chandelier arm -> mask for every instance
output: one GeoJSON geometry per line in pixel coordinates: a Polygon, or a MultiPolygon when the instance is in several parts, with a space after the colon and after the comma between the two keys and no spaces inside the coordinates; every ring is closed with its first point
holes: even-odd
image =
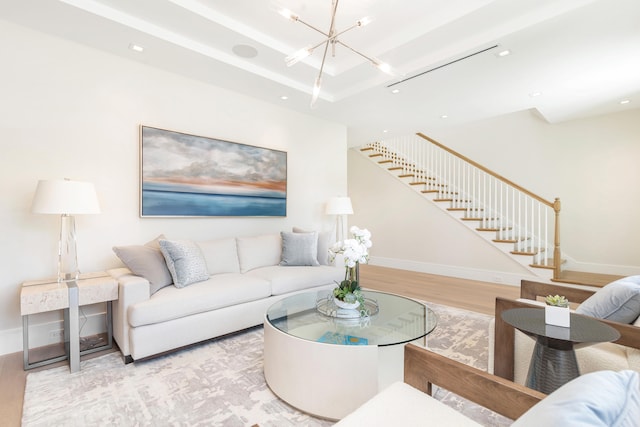
{"type": "Polygon", "coordinates": [[[335,41],[340,44],[358,55],[366,59],[376,66],[379,65],[379,61],[376,60],[364,54],[339,40],[335,41]]]}
{"type": "Polygon", "coordinates": [[[306,22],[301,19],[297,18],[296,22],[299,22],[304,25],[327,37],[329,37],[329,34],[306,22]]]}

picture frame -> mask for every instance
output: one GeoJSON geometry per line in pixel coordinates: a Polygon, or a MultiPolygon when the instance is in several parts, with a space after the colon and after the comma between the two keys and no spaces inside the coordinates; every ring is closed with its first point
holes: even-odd
{"type": "Polygon", "coordinates": [[[283,151],[140,125],[140,217],[222,217],[255,216],[286,217],[287,181],[287,153],[283,151]]]}

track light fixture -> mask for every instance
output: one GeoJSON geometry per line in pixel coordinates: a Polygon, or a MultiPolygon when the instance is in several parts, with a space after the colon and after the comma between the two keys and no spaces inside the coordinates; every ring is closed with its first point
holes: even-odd
{"type": "Polygon", "coordinates": [[[324,50],[320,70],[313,87],[311,105],[314,105],[320,93],[322,76],[327,53],[331,44],[332,56],[335,56],[335,48],[336,44],[340,44],[358,55],[366,59],[383,72],[392,75],[394,74],[389,64],[383,62],[375,58],[366,55],[339,40],[338,37],[347,32],[355,28],[363,27],[371,22],[371,19],[367,17],[362,18],[349,27],[339,32],[335,30],[335,18],[339,0],[332,0],[332,7],[330,24],[328,33],[323,31],[304,21],[297,15],[287,9],[283,9],[279,11],[282,16],[292,21],[301,23],[326,37],[324,40],[314,45],[310,45],[295,52],[285,58],[286,65],[290,67],[307,57],[313,54],[315,49],[324,45],[324,50]]]}

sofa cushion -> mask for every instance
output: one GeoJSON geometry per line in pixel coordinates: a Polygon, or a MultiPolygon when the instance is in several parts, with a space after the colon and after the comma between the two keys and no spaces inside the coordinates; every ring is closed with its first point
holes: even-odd
{"type": "Polygon", "coordinates": [[[249,237],[240,237],[236,238],[240,267],[240,271],[244,273],[250,270],[261,267],[278,265],[281,260],[282,241],[279,234],[266,235],[249,237]]]}
{"type": "MultiPolygon", "coordinates": [[[[320,231],[322,232],[317,232],[318,236],[317,245],[317,260],[320,265],[330,265],[329,258],[329,248],[331,243],[330,240],[333,232],[325,231],[320,231]]],[[[305,233],[312,232],[299,227],[293,227],[292,230],[295,233],[305,233]]]]}
{"type": "Polygon", "coordinates": [[[337,286],[336,282],[343,280],[344,276],[344,269],[331,266],[318,266],[314,267],[302,266],[285,267],[283,266],[269,266],[252,270],[246,275],[265,279],[271,283],[271,291],[272,295],[279,295],[323,285],[330,285],[337,286]]]}
{"type": "Polygon", "coordinates": [[[120,246],[116,246],[112,248],[114,252],[133,274],[140,276],[148,280],[150,284],[150,293],[153,294],[160,289],[173,283],[173,279],[168,268],[164,257],[161,252],[159,244],[159,240],[165,238],[163,234],[155,239],[142,245],[120,246]]]}
{"type": "Polygon", "coordinates": [[[239,273],[240,269],[237,251],[236,238],[228,238],[215,240],[196,242],[201,251],[206,262],[207,268],[209,275],[225,273],[239,273]]]}
{"type": "Polygon", "coordinates": [[[285,266],[314,266],[319,265],[317,258],[317,243],[318,237],[316,232],[304,233],[281,232],[282,246],[282,252],[280,265],[285,266]]]}
{"type": "Polygon", "coordinates": [[[631,427],[637,426],[640,419],[640,373],[629,370],[619,372],[609,371],[600,371],[583,375],[564,385],[531,408],[513,423],[511,427],[568,426],[602,426],[631,427]]]}
{"type": "Polygon", "coordinates": [[[162,322],[229,306],[266,298],[270,296],[270,285],[268,281],[255,277],[231,273],[226,273],[213,276],[207,280],[193,284],[185,288],[165,287],[148,300],[129,306],[128,319],[130,326],[135,327],[162,322]]]}
{"type": "Polygon", "coordinates": [[[396,382],[366,402],[353,412],[334,425],[338,427],[387,426],[401,426],[405,427],[420,426],[453,426],[460,427],[481,425],[466,417],[461,413],[426,394],[402,382],[396,382]]]}
{"type": "Polygon", "coordinates": [[[599,290],[581,304],[576,310],[577,313],[590,316],[617,322],[631,324],[640,316],[640,275],[636,275],[623,278],[610,283],[599,290]]]}
{"type": "Polygon", "coordinates": [[[199,248],[194,242],[187,240],[181,240],[173,241],[160,239],[160,248],[172,277],[175,287],[182,288],[191,284],[205,280],[209,278],[206,262],[199,248]]]}

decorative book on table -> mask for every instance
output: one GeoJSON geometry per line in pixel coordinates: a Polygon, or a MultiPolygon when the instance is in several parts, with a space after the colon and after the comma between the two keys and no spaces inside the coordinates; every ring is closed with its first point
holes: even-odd
{"type": "Polygon", "coordinates": [[[350,335],[345,335],[340,333],[328,331],[319,338],[317,342],[333,344],[346,345],[368,345],[368,340],[365,338],[358,337],[350,335]]]}

